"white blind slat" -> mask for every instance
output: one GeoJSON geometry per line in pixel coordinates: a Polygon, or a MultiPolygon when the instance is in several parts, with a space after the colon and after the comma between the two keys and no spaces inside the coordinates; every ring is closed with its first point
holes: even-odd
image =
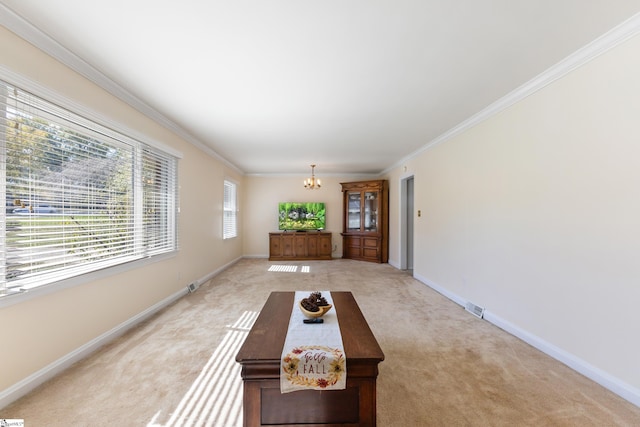
{"type": "Polygon", "coordinates": [[[224,183],[223,230],[223,238],[225,239],[232,238],[237,236],[237,193],[236,184],[230,181],[225,180],[224,183]]]}
{"type": "Polygon", "coordinates": [[[120,133],[0,80],[0,150],[1,194],[5,197],[6,207],[0,216],[2,247],[0,251],[0,290],[16,287],[30,288],[117,264],[177,249],[176,222],[177,159],[166,152],[120,133]]]}

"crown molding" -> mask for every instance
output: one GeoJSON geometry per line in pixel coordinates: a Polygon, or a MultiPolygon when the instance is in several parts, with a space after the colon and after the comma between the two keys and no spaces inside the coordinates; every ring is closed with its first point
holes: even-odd
{"type": "MultiPolygon", "coordinates": [[[[321,173],[315,177],[320,179],[331,178],[338,178],[342,179],[351,177],[360,179],[376,179],[381,175],[377,173],[321,173]]],[[[247,173],[244,175],[248,177],[269,178],[290,178],[309,177],[310,173],[308,172],[291,173],[267,172],[258,172],[256,173],[247,173]]]]}
{"type": "Polygon", "coordinates": [[[64,96],[57,92],[21,74],[14,71],[0,63],[0,79],[24,90],[38,95],[50,102],[74,112],[107,128],[123,134],[134,139],[159,149],[179,159],[183,157],[183,153],[175,148],[148,136],[138,131],[113,120],[107,116],[88,108],[84,105],[64,96]]]}
{"type": "Polygon", "coordinates": [[[425,151],[445,142],[483,122],[506,109],[591,61],[606,52],[640,33],[640,12],[567,57],[537,76],[490,105],[426,144],[416,151],[392,165],[380,173],[385,174],[389,172],[421,154],[425,151]]]}
{"type": "MultiPolygon", "coordinates": [[[[426,144],[419,149],[382,171],[380,175],[387,173],[419,155],[425,151],[449,140],[515,104],[552,83],[618,45],[640,33],[640,13],[638,13],[553,66],[492,104],[426,144]]],[[[0,3],[0,24],[17,35],[139,111],[161,125],[172,131],[191,144],[204,151],[241,175],[246,173],[190,134],[184,129],[112,80],[39,29],[4,5],[0,3]]]]}
{"type": "Polygon", "coordinates": [[[244,175],[244,171],[220,155],[211,148],[200,141],[180,126],[136,96],[118,84],[81,58],[63,46],[54,39],[6,6],[0,2],[0,24],[18,36],[92,82],[162,126],[170,130],[185,140],[218,160],[239,174],[244,175]]]}

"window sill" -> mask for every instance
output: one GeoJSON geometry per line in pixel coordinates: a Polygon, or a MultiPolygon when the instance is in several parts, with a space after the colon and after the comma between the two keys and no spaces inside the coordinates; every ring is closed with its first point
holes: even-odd
{"type": "Polygon", "coordinates": [[[0,297],[0,308],[8,307],[13,305],[22,303],[35,298],[51,294],[69,288],[85,284],[111,276],[129,271],[174,257],[178,251],[171,252],[125,263],[106,268],[49,284],[40,286],[25,290],[8,290],[8,292],[0,297]]]}

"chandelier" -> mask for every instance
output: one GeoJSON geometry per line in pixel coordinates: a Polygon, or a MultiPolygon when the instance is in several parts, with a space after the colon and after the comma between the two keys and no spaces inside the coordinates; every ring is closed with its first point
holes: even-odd
{"type": "Polygon", "coordinates": [[[312,164],[311,167],[312,168],[311,177],[304,180],[304,187],[308,189],[318,189],[321,187],[321,183],[320,179],[315,178],[314,172],[315,164],[312,164]]]}

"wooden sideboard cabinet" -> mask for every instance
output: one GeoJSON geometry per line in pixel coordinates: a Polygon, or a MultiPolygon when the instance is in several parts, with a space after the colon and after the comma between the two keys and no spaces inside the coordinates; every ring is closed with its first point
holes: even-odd
{"type": "Polygon", "coordinates": [[[307,232],[285,232],[269,233],[269,260],[279,261],[292,260],[332,260],[332,236],[330,232],[326,232],[306,231],[307,232]]]}
{"type": "Polygon", "coordinates": [[[342,183],[343,201],[343,258],[347,258],[382,263],[388,262],[388,206],[389,202],[388,189],[388,180],[374,180],[356,182],[342,183]]]}

